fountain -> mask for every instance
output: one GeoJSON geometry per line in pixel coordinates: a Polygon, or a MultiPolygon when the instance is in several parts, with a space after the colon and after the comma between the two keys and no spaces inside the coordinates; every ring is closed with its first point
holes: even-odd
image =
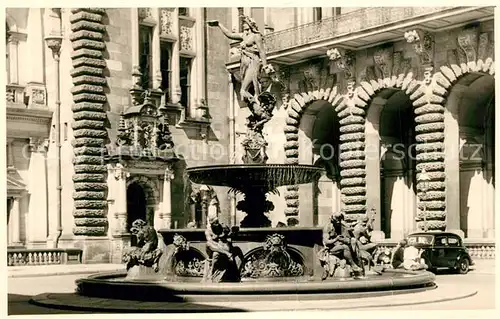
{"type": "MultiPolygon", "coordinates": [[[[137,245],[125,253],[123,261],[127,264],[127,272],[97,274],[77,281],[78,295],[101,300],[124,300],[157,302],[155,311],[162,311],[162,301],[244,301],[274,298],[278,300],[297,298],[301,299],[344,298],[355,292],[357,297],[413,292],[434,288],[434,275],[430,273],[388,269],[377,265],[376,245],[367,240],[366,230],[371,221],[369,216],[355,225],[349,225],[343,219],[343,213],[334,213],[326,228],[293,226],[273,227],[266,213],[274,209],[267,196],[281,186],[311,183],[321,175],[324,169],[310,165],[267,164],[266,142],[262,133],[263,125],[271,119],[276,100],[268,88],[278,81],[271,66],[266,63],[265,52],[255,23],[251,18],[245,17],[244,34],[232,34],[216,21],[208,22],[209,26],[218,27],[229,37],[242,40],[241,75],[241,98],[252,112],[247,121],[247,137],[243,144],[245,151],[242,164],[205,166],[188,168],[187,173],[191,181],[198,184],[228,187],[234,192],[245,195],[236,207],[247,214],[240,225],[231,227],[222,224],[216,215],[209,215],[206,229],[161,229],[157,231],[139,219],[132,226],[131,232],[137,237],[137,245]],[[262,90],[266,81],[270,83],[266,90],[262,90]]],[[[38,299],[38,303],[47,305],[56,302],[38,299]]],[[[102,310],[103,301],[94,308],[102,310]]],[[[140,311],[140,304],[132,311],[140,311]]]]}

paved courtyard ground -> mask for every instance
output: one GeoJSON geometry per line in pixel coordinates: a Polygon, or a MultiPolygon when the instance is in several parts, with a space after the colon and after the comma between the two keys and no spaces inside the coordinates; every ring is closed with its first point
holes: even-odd
{"type": "MultiPolygon", "coordinates": [[[[476,295],[464,299],[435,303],[418,305],[418,310],[487,310],[495,308],[495,270],[493,261],[487,261],[465,275],[452,274],[445,272],[438,273],[436,281],[442,294],[445,295],[455,289],[469,289],[479,291],[476,295]]],[[[24,271],[26,277],[20,276],[20,272],[10,271],[8,281],[8,315],[41,314],[67,314],[86,313],[73,311],[51,309],[32,305],[28,303],[31,296],[47,292],[58,293],[74,293],[76,279],[87,276],[87,274],[59,274],[55,276],[46,271],[45,276],[30,276],[28,271],[24,271]]],[[[283,301],[276,304],[276,309],[297,310],[329,310],[328,301],[283,301]]],[[[227,307],[236,311],[242,306],[257,310],[269,310],[269,305],[261,302],[232,303],[221,304],[222,307],[227,307]]],[[[416,310],[415,305],[411,306],[398,306],[389,308],[393,310],[416,310]]],[[[190,307],[195,312],[198,305],[193,303],[190,307]]],[[[386,309],[366,308],[362,310],[390,310],[386,309]]],[[[410,301],[416,295],[406,295],[410,301]]],[[[92,267],[88,271],[94,271],[92,267]]],[[[104,266],[109,268],[112,266],[104,266]]]]}

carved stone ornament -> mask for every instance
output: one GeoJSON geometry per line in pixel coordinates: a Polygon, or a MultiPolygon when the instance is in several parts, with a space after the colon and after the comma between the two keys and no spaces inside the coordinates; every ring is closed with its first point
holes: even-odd
{"type": "Polygon", "coordinates": [[[138,15],[140,20],[153,19],[152,8],[138,8],[138,15]]]}
{"type": "Polygon", "coordinates": [[[263,247],[250,254],[245,260],[242,269],[242,277],[258,278],[281,277],[296,277],[304,275],[304,267],[301,261],[289,252],[284,236],[280,234],[272,234],[267,237],[263,247]]]}
{"type": "Polygon", "coordinates": [[[180,42],[181,50],[186,51],[191,51],[193,50],[193,46],[192,41],[193,43],[193,37],[192,33],[193,31],[191,27],[185,26],[180,26],[180,42]]]}
{"type": "Polygon", "coordinates": [[[432,80],[432,77],[433,67],[426,67],[424,71],[424,83],[428,85],[431,84],[432,80]]]}
{"type": "Polygon", "coordinates": [[[421,65],[433,65],[434,45],[434,41],[433,36],[430,32],[417,30],[407,31],[404,36],[407,42],[408,43],[413,44],[416,53],[420,59],[421,65]]]}
{"type": "Polygon", "coordinates": [[[356,83],[355,81],[349,81],[347,84],[347,95],[350,99],[351,98],[354,96],[354,87],[356,83]]]}
{"type": "Polygon", "coordinates": [[[466,63],[473,62],[477,61],[477,54],[476,49],[478,46],[478,42],[479,30],[476,26],[472,28],[463,29],[459,34],[457,39],[459,47],[465,54],[466,59],[466,63]]]}
{"type": "Polygon", "coordinates": [[[373,56],[374,62],[376,66],[376,74],[378,78],[387,78],[391,76],[392,67],[393,63],[393,46],[385,48],[380,48],[376,50],[373,56]]]}
{"type": "Polygon", "coordinates": [[[47,45],[52,51],[54,58],[56,58],[56,60],[59,56],[62,43],[62,36],[60,35],[51,35],[45,38],[45,40],[47,45]]]}
{"type": "Polygon", "coordinates": [[[16,93],[15,89],[8,88],[6,91],[6,101],[8,102],[12,102],[12,103],[16,102],[16,93]]]}
{"type": "Polygon", "coordinates": [[[164,180],[167,181],[173,180],[175,177],[173,169],[169,167],[168,166],[165,170],[164,180]]]}
{"type": "MultiPolygon", "coordinates": [[[[132,76],[133,84],[132,89],[140,89],[141,87],[141,81],[142,73],[141,73],[139,65],[134,65],[132,68],[132,76]]],[[[132,95],[133,101],[132,99],[132,104],[135,105],[141,104],[140,103],[137,96],[132,95]]]]}
{"type": "Polygon", "coordinates": [[[130,173],[126,171],[125,167],[121,163],[117,163],[114,168],[114,176],[115,180],[124,180],[129,177],[130,177],[130,173]]]}
{"type": "Polygon", "coordinates": [[[353,79],[355,76],[355,53],[350,50],[340,50],[336,48],[327,50],[327,55],[331,61],[336,62],[338,68],[345,72],[345,79],[353,79]]]}
{"type": "Polygon", "coordinates": [[[160,24],[161,26],[160,31],[160,35],[171,35],[173,32],[172,25],[173,27],[173,21],[172,16],[174,8],[160,8],[160,24]]]}
{"type": "Polygon", "coordinates": [[[40,87],[30,87],[28,90],[30,97],[30,104],[45,105],[46,103],[46,93],[44,88],[40,87]]]}
{"type": "Polygon", "coordinates": [[[30,151],[33,152],[47,152],[49,147],[49,140],[45,138],[34,137],[30,137],[29,139],[29,143],[30,151]]]}

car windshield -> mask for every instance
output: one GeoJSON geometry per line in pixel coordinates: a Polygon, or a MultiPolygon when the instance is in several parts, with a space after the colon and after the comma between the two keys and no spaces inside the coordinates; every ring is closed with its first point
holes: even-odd
{"type": "Polygon", "coordinates": [[[432,242],[433,236],[431,235],[410,235],[408,238],[408,244],[416,243],[417,244],[431,244],[432,242]]]}

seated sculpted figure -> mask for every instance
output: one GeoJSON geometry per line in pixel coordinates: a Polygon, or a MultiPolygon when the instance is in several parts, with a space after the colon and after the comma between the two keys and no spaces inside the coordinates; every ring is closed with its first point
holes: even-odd
{"type": "Polygon", "coordinates": [[[358,248],[360,252],[362,259],[369,265],[374,264],[373,255],[377,248],[377,243],[370,242],[371,235],[373,228],[373,216],[375,215],[375,211],[373,208],[371,211],[371,217],[363,216],[355,225],[353,229],[353,234],[357,241],[358,248]]]}
{"type": "Polygon", "coordinates": [[[213,282],[236,282],[240,281],[240,273],[236,261],[236,257],[243,261],[243,254],[240,248],[233,246],[231,238],[238,229],[231,230],[226,226],[220,223],[217,216],[208,216],[208,224],[205,233],[207,241],[207,253],[210,260],[210,264],[207,270],[206,280],[213,282]]]}
{"type": "Polygon", "coordinates": [[[155,230],[152,226],[147,225],[145,221],[138,219],[132,223],[131,232],[137,239],[137,245],[125,252],[122,259],[127,265],[127,270],[137,265],[140,265],[148,267],[152,267],[156,273],[158,270],[158,262],[162,254],[162,250],[158,248],[158,236],[155,230]]]}
{"type": "Polygon", "coordinates": [[[323,243],[324,247],[318,252],[319,259],[324,269],[322,280],[325,280],[328,276],[332,276],[339,261],[339,259],[345,259],[348,264],[354,272],[360,272],[361,270],[354,260],[353,255],[353,248],[351,238],[349,234],[349,226],[344,221],[343,214],[338,212],[332,215],[329,221],[325,226],[323,230],[323,243]]]}

